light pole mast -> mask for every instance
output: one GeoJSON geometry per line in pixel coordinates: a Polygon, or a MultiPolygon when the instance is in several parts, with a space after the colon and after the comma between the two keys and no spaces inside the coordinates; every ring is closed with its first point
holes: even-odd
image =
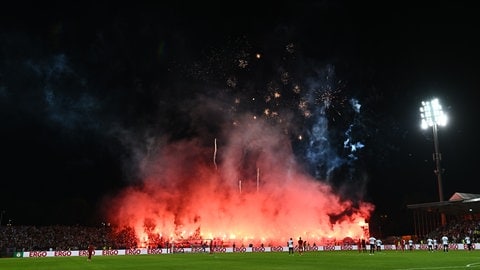
{"type": "MultiPolygon", "coordinates": [[[[442,169],[440,163],[441,159],[441,155],[439,151],[438,134],[438,125],[445,126],[447,121],[447,118],[443,111],[438,99],[433,99],[430,101],[422,101],[422,107],[420,107],[421,123],[423,130],[431,126],[433,131],[434,147],[435,153],[434,151],[433,158],[437,167],[434,171],[437,177],[437,181],[439,197],[439,201],[442,202],[444,201],[442,184],[442,169]]],[[[442,211],[441,216],[441,224],[444,225],[446,224],[446,218],[444,213],[442,211]]]]}
{"type": "Polygon", "coordinates": [[[435,151],[433,155],[433,159],[434,159],[436,166],[435,173],[437,176],[439,199],[440,202],[444,201],[442,183],[442,169],[440,164],[441,158],[441,153],[439,152],[438,133],[437,131],[438,129],[437,123],[432,126],[434,142],[434,147],[435,151]]]}

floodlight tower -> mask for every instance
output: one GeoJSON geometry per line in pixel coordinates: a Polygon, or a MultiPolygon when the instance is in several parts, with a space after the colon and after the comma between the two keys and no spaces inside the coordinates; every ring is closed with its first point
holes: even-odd
{"type": "MultiPolygon", "coordinates": [[[[421,125],[423,129],[427,129],[428,127],[432,127],[433,133],[434,143],[434,147],[435,153],[433,154],[433,158],[436,164],[436,168],[433,172],[437,175],[437,179],[439,198],[440,203],[444,200],[443,196],[442,181],[442,169],[440,163],[441,159],[441,155],[439,151],[438,134],[438,126],[445,126],[447,122],[447,117],[444,113],[438,99],[435,98],[430,101],[422,101],[422,107],[420,107],[421,125]]],[[[444,213],[441,213],[441,219],[442,225],[445,225],[446,219],[444,213]]]]}

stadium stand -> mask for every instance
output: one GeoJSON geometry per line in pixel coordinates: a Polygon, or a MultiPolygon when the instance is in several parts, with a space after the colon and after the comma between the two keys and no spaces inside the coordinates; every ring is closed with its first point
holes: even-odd
{"type": "Polygon", "coordinates": [[[415,235],[419,238],[425,238],[433,232],[441,230],[448,231],[452,230],[452,227],[458,227],[457,224],[463,224],[459,227],[473,227],[474,231],[478,227],[477,222],[480,218],[480,194],[465,193],[457,192],[452,195],[448,201],[423,203],[407,205],[407,208],[413,211],[415,235]],[[447,224],[442,224],[441,219],[442,212],[446,216],[447,224]]]}

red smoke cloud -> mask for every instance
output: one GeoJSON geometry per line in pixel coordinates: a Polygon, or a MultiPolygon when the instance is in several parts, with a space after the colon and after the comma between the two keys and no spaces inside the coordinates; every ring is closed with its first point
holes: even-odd
{"type": "Polygon", "coordinates": [[[135,229],[138,238],[145,243],[149,241],[147,234],[152,232],[169,241],[189,238],[220,239],[226,242],[235,242],[237,246],[263,243],[267,245],[285,245],[289,237],[296,238],[301,237],[309,242],[319,244],[328,239],[340,240],[346,237],[358,238],[364,236],[362,225],[369,217],[374,208],[370,203],[341,200],[339,196],[333,192],[330,186],[302,172],[296,162],[288,136],[284,132],[257,119],[234,125],[219,141],[218,151],[215,152],[214,137],[208,146],[202,145],[199,140],[184,141],[162,146],[143,160],[143,180],[142,185],[126,189],[113,200],[117,208],[110,210],[109,220],[120,227],[129,226],[135,229]]]}

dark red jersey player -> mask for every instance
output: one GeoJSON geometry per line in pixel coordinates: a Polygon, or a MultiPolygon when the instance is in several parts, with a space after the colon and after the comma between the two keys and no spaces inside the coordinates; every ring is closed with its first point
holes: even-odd
{"type": "Polygon", "coordinates": [[[95,248],[91,243],[88,247],[87,252],[88,250],[88,259],[86,260],[91,261],[92,256],[94,252],[95,248]]]}

